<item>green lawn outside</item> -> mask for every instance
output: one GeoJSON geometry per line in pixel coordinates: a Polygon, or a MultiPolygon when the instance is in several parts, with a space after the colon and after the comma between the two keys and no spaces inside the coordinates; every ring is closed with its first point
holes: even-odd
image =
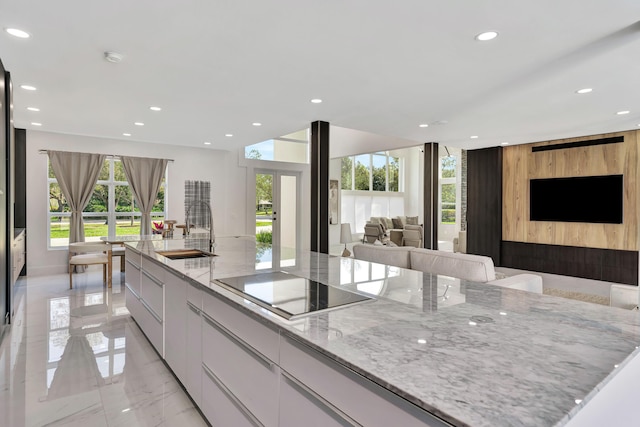
{"type": "MultiPolygon", "coordinates": [[[[108,236],[108,226],[103,223],[85,223],[84,225],[85,233],[85,237],[93,237],[108,236]]],[[[68,221],[63,223],[51,223],[51,238],[69,238],[69,225],[68,221]]],[[[135,222],[133,226],[129,226],[130,222],[126,222],[127,226],[120,223],[116,226],[116,235],[138,235],[140,232],[140,224],[135,222]]]]}
{"type": "Polygon", "coordinates": [[[271,226],[272,224],[272,222],[270,221],[256,221],[256,227],[267,226],[271,226]]]}

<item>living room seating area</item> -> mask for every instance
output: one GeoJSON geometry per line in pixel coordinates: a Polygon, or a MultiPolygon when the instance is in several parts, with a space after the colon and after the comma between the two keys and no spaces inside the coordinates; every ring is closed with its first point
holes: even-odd
{"type": "Polygon", "coordinates": [[[396,218],[380,217],[371,217],[364,227],[363,243],[380,244],[390,246],[405,246],[422,247],[423,241],[423,226],[418,223],[418,216],[397,216],[396,218]]]}
{"type": "Polygon", "coordinates": [[[543,293],[543,282],[540,276],[532,274],[519,274],[507,277],[498,278],[494,266],[493,260],[488,256],[473,255],[410,247],[389,247],[378,245],[356,244],[353,248],[354,258],[366,261],[381,263],[398,267],[411,269],[429,273],[454,277],[466,280],[538,293],[543,293]]]}

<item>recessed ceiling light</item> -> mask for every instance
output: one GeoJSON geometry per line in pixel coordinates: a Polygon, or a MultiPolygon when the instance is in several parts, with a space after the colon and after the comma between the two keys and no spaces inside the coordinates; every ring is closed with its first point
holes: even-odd
{"type": "Polygon", "coordinates": [[[591,88],[584,88],[576,91],[576,93],[581,94],[589,93],[592,92],[593,89],[591,88]]]}
{"type": "Polygon", "coordinates": [[[25,90],[31,91],[35,91],[36,89],[36,87],[29,85],[21,85],[20,87],[25,90]]]}
{"type": "Polygon", "coordinates": [[[424,339],[419,339],[416,341],[420,344],[425,344],[428,342],[424,339]]]}
{"type": "Polygon", "coordinates": [[[108,52],[104,52],[104,57],[106,61],[114,63],[118,63],[122,61],[123,57],[123,55],[119,53],[111,51],[106,51],[108,52]]]}
{"type": "Polygon", "coordinates": [[[30,34],[22,30],[13,28],[6,28],[5,31],[9,34],[16,37],[25,39],[30,37],[30,34]]]}
{"type": "Polygon", "coordinates": [[[155,111],[161,111],[162,109],[161,107],[153,106],[149,107],[150,110],[155,111]]]}
{"type": "Polygon", "coordinates": [[[27,110],[35,112],[39,112],[40,110],[39,108],[33,107],[27,107],[27,110]]]}
{"type": "Polygon", "coordinates": [[[129,133],[124,133],[121,135],[126,136],[131,136],[131,134],[129,133]]]}
{"type": "Polygon", "coordinates": [[[258,122],[255,122],[251,124],[254,126],[261,126],[262,124],[258,122]]]}
{"type": "Polygon", "coordinates": [[[37,122],[31,122],[31,125],[36,126],[42,126],[42,124],[37,122]]]}
{"type": "Polygon", "coordinates": [[[314,99],[311,99],[311,103],[315,103],[316,104],[322,103],[322,99],[317,99],[318,98],[314,99]]]}
{"type": "Polygon", "coordinates": [[[140,122],[134,122],[134,125],[139,126],[144,126],[144,123],[140,122]]]}
{"type": "Polygon", "coordinates": [[[225,137],[233,137],[233,134],[227,133],[229,134],[225,134],[225,137]]]}
{"type": "Polygon", "coordinates": [[[625,115],[630,113],[630,111],[626,110],[622,111],[619,111],[615,114],[620,115],[625,115]]]}
{"type": "Polygon", "coordinates": [[[484,32],[479,34],[475,36],[475,39],[479,41],[488,41],[493,39],[497,37],[498,33],[494,31],[487,31],[489,32],[484,32]]]}
{"type": "Polygon", "coordinates": [[[504,145],[509,145],[509,142],[502,142],[501,145],[506,146],[504,145]]]}
{"type": "Polygon", "coordinates": [[[419,124],[419,127],[424,128],[428,127],[430,125],[426,124],[419,124]]]}
{"type": "Polygon", "coordinates": [[[204,145],[211,145],[211,142],[204,142],[204,145]]]}
{"type": "Polygon", "coordinates": [[[469,137],[472,139],[476,139],[479,137],[476,135],[472,136],[469,137]]]}

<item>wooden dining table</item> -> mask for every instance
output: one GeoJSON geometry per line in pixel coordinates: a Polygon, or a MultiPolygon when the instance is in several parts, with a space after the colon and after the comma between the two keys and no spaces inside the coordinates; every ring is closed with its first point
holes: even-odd
{"type": "Polygon", "coordinates": [[[115,236],[104,236],[100,237],[100,240],[112,244],[112,249],[109,253],[111,266],[114,255],[120,257],[120,271],[125,273],[125,251],[124,246],[126,242],[145,240],[162,240],[162,235],[152,235],[148,236],[132,235],[117,235],[115,236]]]}

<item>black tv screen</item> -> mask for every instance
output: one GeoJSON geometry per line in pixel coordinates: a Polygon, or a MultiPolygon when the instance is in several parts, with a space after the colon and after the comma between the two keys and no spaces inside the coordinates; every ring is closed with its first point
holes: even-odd
{"type": "Polygon", "coordinates": [[[530,221],[549,221],[622,224],[623,220],[623,175],[610,175],[606,176],[598,176],[544,179],[530,179],[530,221]]]}

